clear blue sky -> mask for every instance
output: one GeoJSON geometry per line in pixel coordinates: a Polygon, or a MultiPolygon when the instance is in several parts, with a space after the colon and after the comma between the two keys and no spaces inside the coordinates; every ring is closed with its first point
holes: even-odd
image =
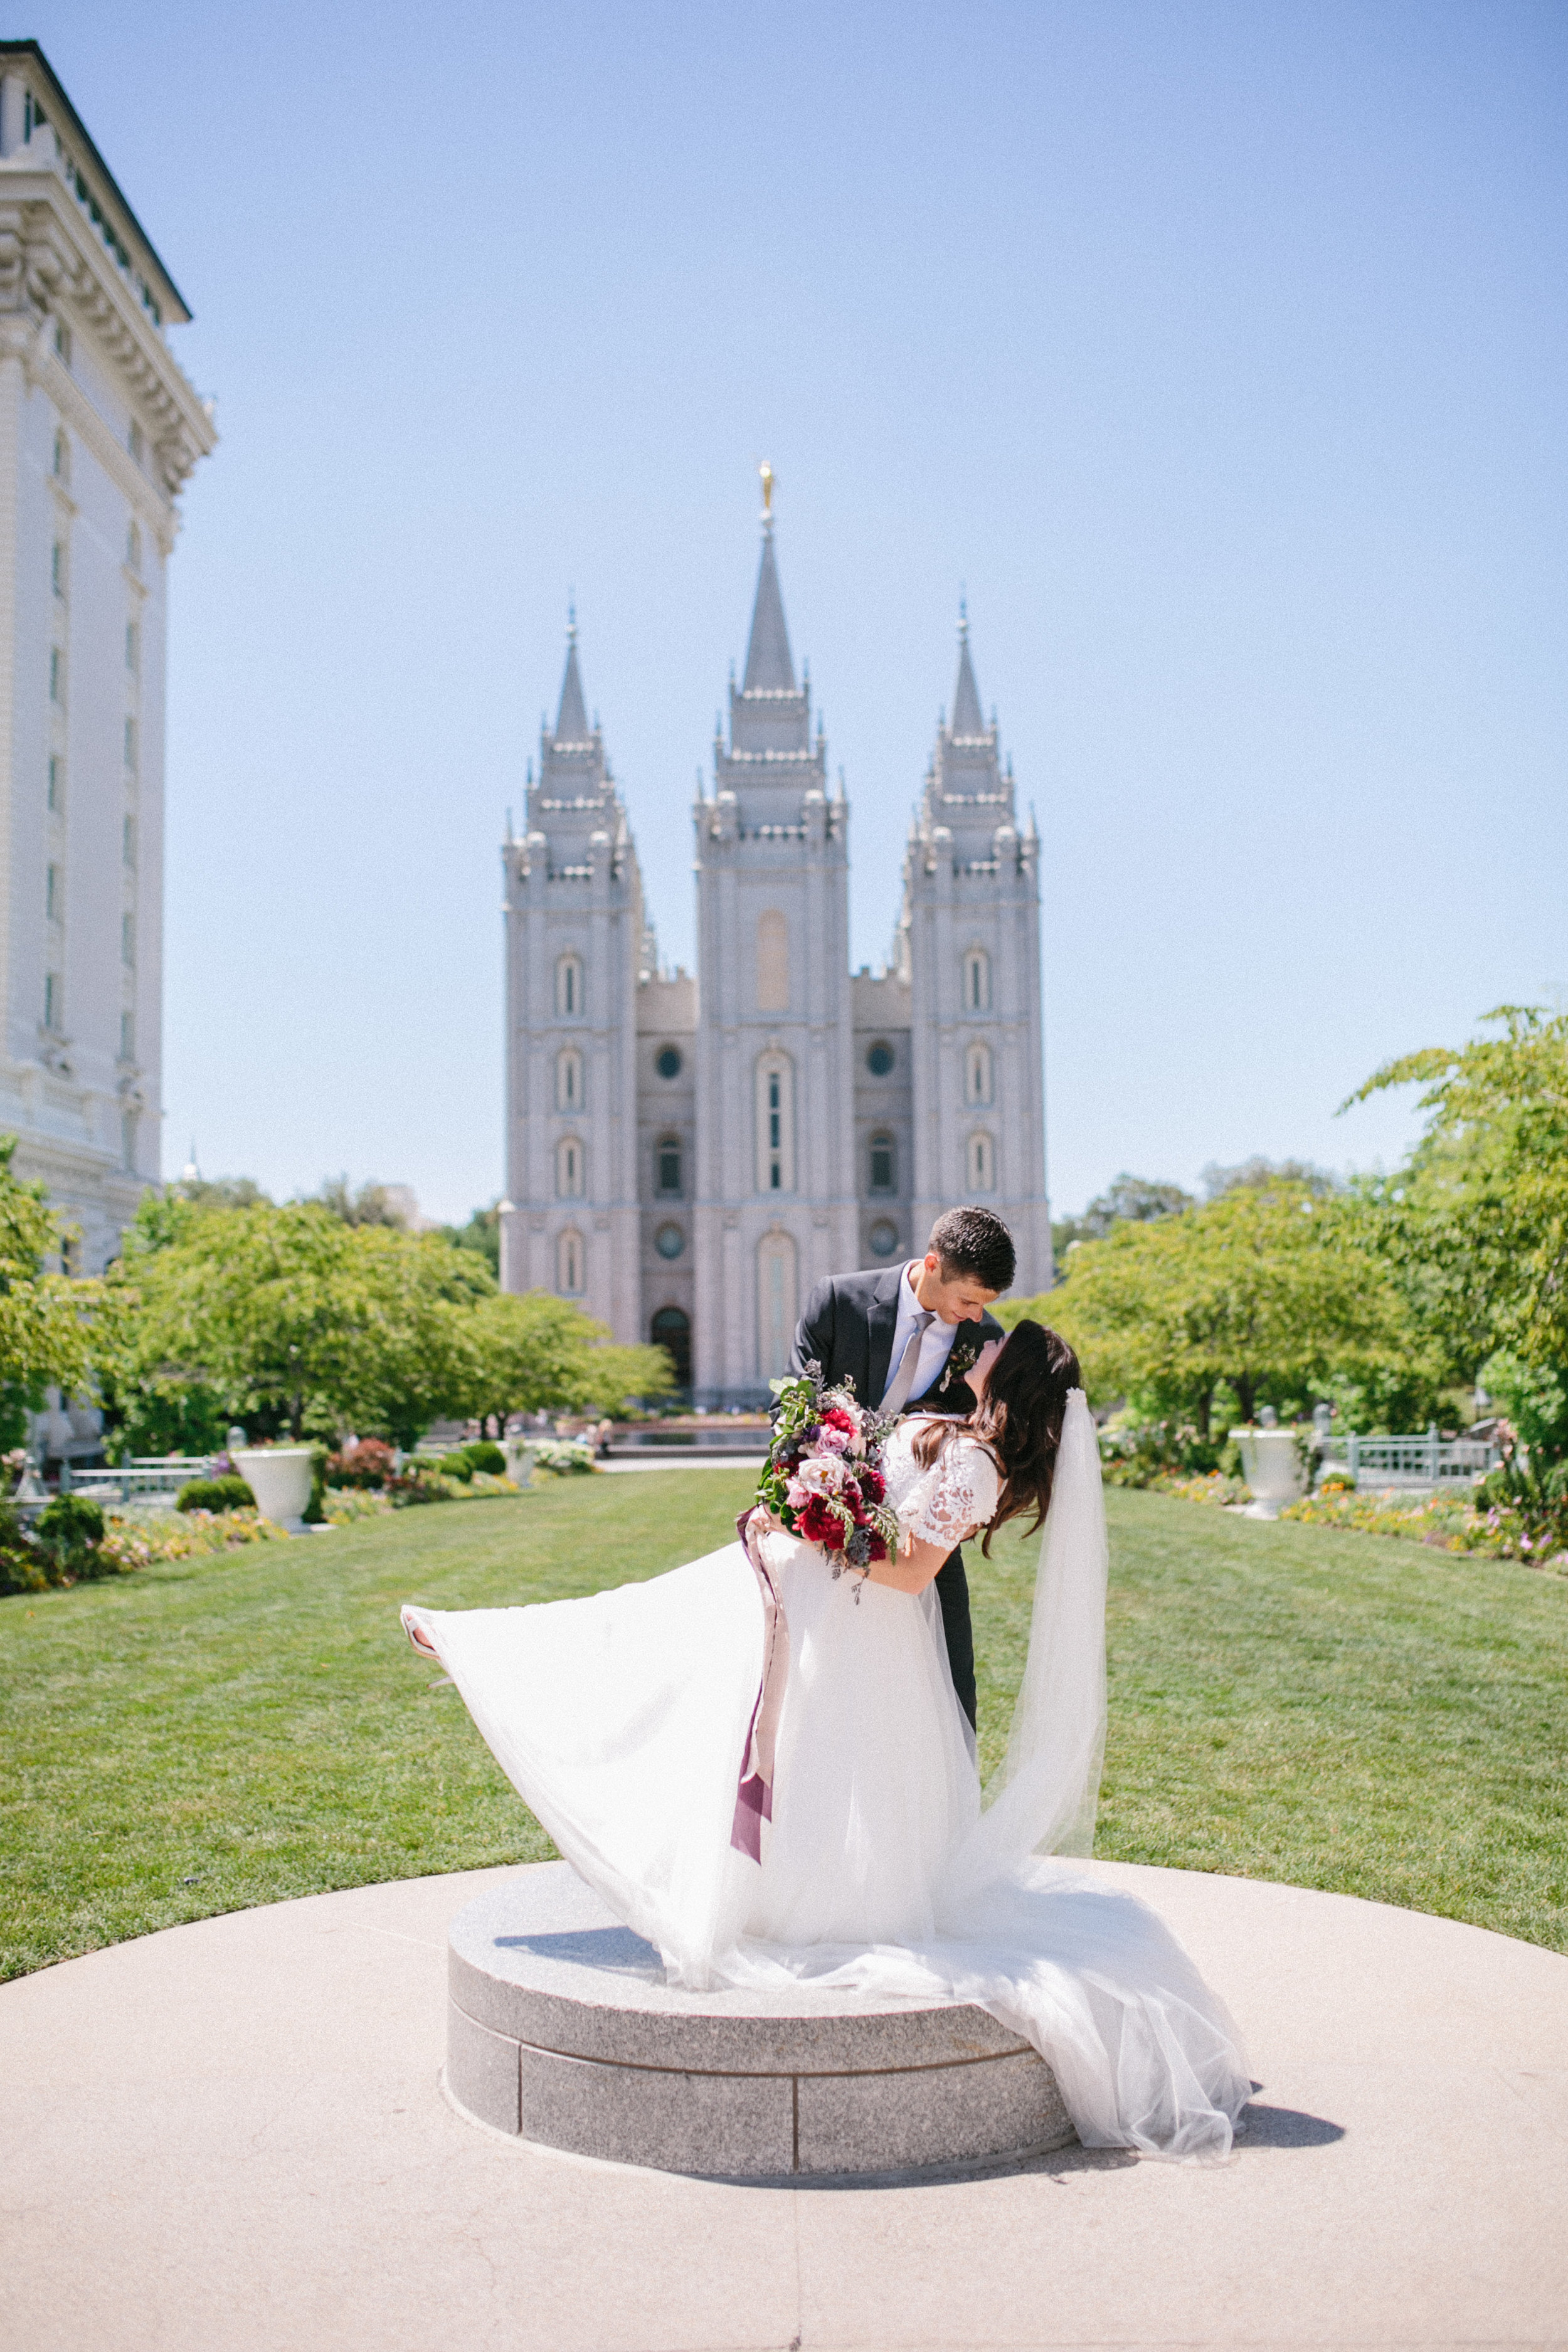
{"type": "Polygon", "coordinates": [[[1178,1181],[1257,1150],[1366,1166],[1404,1148],[1409,1105],[1332,1111],[1375,1064],[1405,1048],[1461,1038],[1498,1000],[1560,1001],[1568,982],[1563,303],[1568,18],[1560,5],[1392,4],[826,5],[178,5],[68,0],[16,26],[37,36],[197,315],[174,340],[224,436],[190,487],[173,580],[165,1169],[249,1173],[284,1192],[338,1171],[414,1182],[430,1212],[458,1216],[500,1190],[501,1031],[498,842],[561,669],[565,599],[576,589],[586,686],[624,784],[666,957],[691,958],[690,794],[747,618],[756,553],[756,459],[775,465],[784,593],[854,805],[853,960],[880,962],[895,917],[901,839],[952,677],[958,583],[966,583],[979,679],[1043,829],[1050,1190],[1070,1211],[1121,1169],[1178,1181]]]}

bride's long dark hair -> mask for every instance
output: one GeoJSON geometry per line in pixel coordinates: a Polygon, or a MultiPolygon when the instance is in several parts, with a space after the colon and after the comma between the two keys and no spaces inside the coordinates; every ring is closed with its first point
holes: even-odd
{"type": "MultiPolygon", "coordinates": [[[[963,1428],[987,1446],[1004,1474],[998,1508],[987,1527],[982,1550],[988,1557],[993,1535],[1011,1519],[1032,1508],[1036,1515],[1027,1534],[1037,1531],[1047,1512],[1069,1391],[1083,1384],[1078,1360],[1070,1346],[1055,1330],[1025,1318],[1013,1328],[992,1363],[985,1391],[963,1428]]],[[[933,1420],[914,1438],[912,1451],[916,1460],[928,1468],[955,1431],[952,1421],[933,1420]]]]}

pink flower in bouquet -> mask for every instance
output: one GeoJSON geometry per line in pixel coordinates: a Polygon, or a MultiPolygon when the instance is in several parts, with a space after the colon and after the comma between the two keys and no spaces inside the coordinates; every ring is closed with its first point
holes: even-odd
{"type": "Polygon", "coordinates": [[[816,1449],[818,1455],[843,1455],[850,1452],[854,1438],[835,1423],[825,1423],[816,1435],[816,1449]]]}
{"type": "Polygon", "coordinates": [[[847,1483],[847,1471],[841,1459],[834,1455],[814,1455],[799,1465],[789,1484],[788,1496],[791,1506],[798,1509],[812,1498],[839,1493],[847,1483]]]}

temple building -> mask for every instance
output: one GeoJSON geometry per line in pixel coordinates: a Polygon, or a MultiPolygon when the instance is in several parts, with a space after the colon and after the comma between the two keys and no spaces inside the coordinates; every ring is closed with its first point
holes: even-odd
{"type": "Polygon", "coordinates": [[[42,1180],[77,1233],[72,1267],[96,1273],[109,1258],[161,1160],[165,570],[177,535],[179,490],[216,437],[209,404],[200,400],[169,350],[168,331],[190,318],[183,299],[35,41],[0,41],[0,847],[6,879],[0,911],[0,1130],[16,1134],[16,1171],[42,1180]]]}
{"type": "Polygon", "coordinates": [[[1003,1215],[1017,1241],[1019,1293],[1037,1293],[1052,1279],[1045,1162],[1037,830],[1018,826],[1012,772],[982,713],[965,621],[960,623],[956,688],[913,813],[904,859],[902,906],[886,969],[851,972],[848,959],[849,802],[829,785],[826,744],[789,645],[771,512],[767,509],[745,667],[694,808],[698,971],[660,971],[630,827],[599,729],[588,721],[574,624],[554,727],[543,730],[521,836],[503,845],[507,938],[507,1197],[501,1208],[503,1287],[550,1290],[576,1300],[623,1339],[663,1343],[700,1407],[764,1402],[810,1286],[826,1274],[897,1261],[918,1251],[942,1207],[973,1200],[1003,1215]]]}

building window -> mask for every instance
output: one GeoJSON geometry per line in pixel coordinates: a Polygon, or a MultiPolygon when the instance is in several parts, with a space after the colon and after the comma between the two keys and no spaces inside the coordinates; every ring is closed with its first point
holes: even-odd
{"type": "Polygon", "coordinates": [[[759,1059],[756,1075],[757,1190],[767,1194],[793,1192],[795,1184],[795,1159],[793,1066],[786,1055],[773,1053],[759,1059]]]}
{"type": "Polygon", "coordinates": [[[671,1304],[657,1310],[651,1318],[649,1331],[652,1344],[663,1348],[668,1355],[678,1388],[689,1389],[691,1377],[690,1335],[689,1318],[684,1310],[671,1304]]]}
{"type": "Polygon", "coordinates": [[[140,660],[140,635],[138,625],[132,620],[126,624],[125,641],[125,657],[127,669],[134,675],[139,673],[140,660]]]}
{"type": "Polygon", "coordinates": [[[70,328],[63,320],[56,319],[53,339],[55,352],[64,366],[69,369],[72,358],[72,340],[70,328]]]}
{"type": "Polygon", "coordinates": [[[61,762],[58,755],[51,755],[48,760],[47,779],[47,805],[50,810],[58,812],[62,807],[62,782],[61,762]]]}
{"type": "Polygon", "coordinates": [[[658,1227],[655,1236],[655,1245],[658,1255],[666,1261],[673,1261],[682,1255],[685,1246],[684,1230],[677,1223],[666,1223],[658,1227]]]}
{"type": "Polygon", "coordinates": [[[57,705],[64,702],[64,651],[58,646],[51,647],[49,664],[49,699],[57,705]]]}
{"type": "Polygon", "coordinates": [[[966,1012],[983,1012],[991,1009],[991,969],[989,956],[983,948],[974,947],[966,951],[963,961],[963,1005],[966,1012]]]}
{"type": "Polygon", "coordinates": [[[585,1184],[585,1152],[582,1143],[575,1136],[559,1139],[556,1149],[556,1188],[558,1198],[575,1199],[583,1196],[585,1184]]]}
{"type": "Polygon", "coordinates": [[[63,919],[63,887],[61,872],[58,866],[52,863],[47,866],[46,886],[46,909],[47,920],[58,922],[63,919]]]}
{"type": "Polygon", "coordinates": [[[133,913],[128,910],[121,915],[121,961],[128,967],[133,967],[135,962],[135,918],[133,913]]]}
{"type": "Polygon", "coordinates": [[[682,1156],[680,1139],[675,1136],[661,1137],[656,1147],[656,1186],[659,1194],[679,1196],[682,1189],[682,1156]]]}
{"type": "Polygon", "coordinates": [[[967,1181],[969,1189],[976,1192],[994,1191],[995,1181],[994,1148],[991,1136],[984,1132],[976,1132],[970,1137],[967,1147],[966,1162],[967,1181]]]}
{"type": "Polygon", "coordinates": [[[569,1046],[562,1049],[557,1058],[556,1072],[556,1108],[563,1111],[580,1111],[584,1107],[584,1077],[583,1058],[577,1048],[569,1046]]]}
{"type": "Polygon", "coordinates": [[[886,1258],[892,1255],[898,1247],[899,1234],[897,1226],[889,1220],[880,1219],[871,1225],[868,1235],[869,1244],[873,1254],[879,1258],[886,1258]]]}
{"type": "Polygon", "coordinates": [[[574,953],[567,953],[557,959],[555,1008],[558,1017],[578,1017],[584,1013],[584,968],[581,959],[574,953]]]}
{"type": "Polygon", "coordinates": [[[125,1111],[121,1118],[122,1163],[126,1172],[135,1170],[138,1127],[137,1115],[132,1111],[125,1111]]]}
{"type": "Polygon", "coordinates": [[[896,1191],[896,1156],[895,1139],[890,1133],[879,1132],[870,1136],[868,1150],[868,1187],[872,1193],[890,1193],[896,1191]]]}
{"type": "Polygon", "coordinates": [[[679,1076],[683,1066],[682,1056],[679,1049],[672,1045],[666,1045],[660,1048],[656,1056],[655,1066],[658,1075],[666,1081],[671,1081],[679,1076]]]}
{"type": "Polygon", "coordinates": [[[760,1379],[770,1380],[782,1377],[787,1372],[789,1353],[797,1317],[795,1241],[786,1232],[775,1231],[763,1236],[758,1252],[758,1369],[760,1379]]]}
{"type": "Polygon", "coordinates": [[[50,973],[46,976],[44,998],[44,1025],[49,1032],[59,1033],[63,1026],[63,982],[60,975],[50,973]]]}
{"type": "Polygon", "coordinates": [[[787,1012],[790,1002],[789,942],[786,917],[777,909],[765,911],[758,919],[756,938],[756,987],[758,1010],[764,1012],[787,1012]]]}
{"type": "Polygon", "coordinates": [[[129,868],[134,868],[137,861],[136,820],[134,815],[127,813],[122,819],[122,864],[129,868]]]}
{"type": "Polygon", "coordinates": [[[130,456],[138,466],[142,465],[144,446],[142,427],[136,420],[132,419],[129,425],[127,436],[127,447],[130,456]]]}
{"type": "Polygon", "coordinates": [[[128,525],[126,550],[126,562],[129,569],[139,574],[142,569],[142,536],[138,523],[133,519],[128,525]]]}
{"type": "Polygon", "coordinates": [[[970,1045],[966,1050],[964,1070],[964,1094],[966,1103],[972,1106],[989,1105],[992,1099],[993,1070],[991,1049],[985,1043],[977,1042],[970,1045]]]}
{"type": "Polygon", "coordinates": [[[881,1078],[890,1074],[894,1067],[896,1058],[893,1047],[886,1040],[878,1040],[872,1044],[866,1055],[866,1065],[871,1075],[881,1078]]]}
{"type": "Polygon", "coordinates": [[[51,576],[53,593],[62,599],[66,593],[66,552],[63,541],[56,541],[52,546],[51,576]]]}
{"type": "Polygon", "coordinates": [[[120,1058],[125,1062],[134,1061],[135,1046],[135,1016],[133,1011],[128,1009],[121,1012],[120,1021],[120,1058]]]}
{"type": "Polygon", "coordinates": [[[581,1296],[585,1287],[585,1249],[582,1234],[569,1228],[558,1236],[556,1256],[557,1289],[563,1295],[571,1297],[581,1296]]]}
{"type": "Polygon", "coordinates": [[[52,468],[55,478],[63,484],[68,484],[70,474],[70,457],[68,442],[62,430],[56,434],[53,446],[52,468]]]}
{"type": "Polygon", "coordinates": [[[133,773],[137,771],[139,751],[136,719],[128,716],[124,722],[124,761],[127,769],[133,773]]]}

